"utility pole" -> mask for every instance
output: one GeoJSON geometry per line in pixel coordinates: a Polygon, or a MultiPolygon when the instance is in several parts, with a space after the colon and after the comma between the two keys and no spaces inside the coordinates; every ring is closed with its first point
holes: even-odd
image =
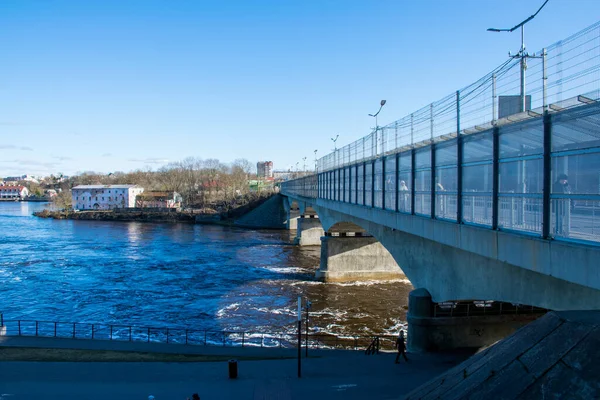
{"type": "Polygon", "coordinates": [[[376,122],[375,133],[375,150],[374,154],[376,157],[378,153],[377,149],[378,143],[377,144],[378,138],[377,140],[378,134],[378,128],[379,130],[378,124],[378,120],[377,118],[382,108],[386,103],[386,100],[381,100],[380,103],[380,107],[376,114],[368,114],[369,116],[374,117],[376,122]]]}
{"type": "Polygon", "coordinates": [[[526,111],[526,80],[527,58],[541,58],[544,56],[529,55],[526,51],[524,39],[524,28],[525,24],[533,19],[542,9],[548,2],[550,0],[546,0],[537,11],[537,12],[510,29],[506,29],[488,28],[487,31],[496,32],[512,32],[518,28],[521,28],[521,47],[517,54],[513,56],[509,51],[509,57],[515,59],[520,59],[520,102],[521,112],[526,111]]]}

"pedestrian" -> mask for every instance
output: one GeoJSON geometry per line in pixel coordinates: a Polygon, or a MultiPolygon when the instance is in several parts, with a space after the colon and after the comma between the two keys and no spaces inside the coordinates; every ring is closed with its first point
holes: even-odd
{"type": "Polygon", "coordinates": [[[401,330],[398,337],[396,341],[397,354],[396,356],[395,363],[398,365],[401,354],[407,363],[408,361],[406,354],[406,348],[404,335],[404,331],[402,330],[401,330]]]}
{"type": "MultiPolygon", "coordinates": [[[[556,221],[555,224],[555,234],[568,237],[570,229],[570,215],[572,208],[571,199],[563,197],[554,199],[555,205],[554,204],[556,221]]],[[[571,188],[568,182],[568,176],[564,173],[559,175],[555,183],[554,182],[552,192],[558,194],[571,194],[571,188]]]]}
{"type": "Polygon", "coordinates": [[[409,189],[406,184],[404,180],[402,180],[398,183],[400,184],[399,188],[400,194],[400,210],[403,211],[410,211],[408,202],[409,200],[409,189]]]}

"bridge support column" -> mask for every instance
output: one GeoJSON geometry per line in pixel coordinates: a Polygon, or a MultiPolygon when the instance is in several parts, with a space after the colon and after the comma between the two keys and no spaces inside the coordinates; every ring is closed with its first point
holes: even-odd
{"type": "Polygon", "coordinates": [[[434,305],[430,294],[426,289],[420,288],[410,292],[407,318],[408,322],[408,330],[407,347],[410,352],[424,352],[457,349],[477,349],[494,343],[513,333],[521,327],[543,315],[544,314],[512,314],[464,316],[438,317],[434,316],[434,305]]]}
{"type": "Polygon", "coordinates": [[[382,280],[406,277],[391,255],[374,237],[352,236],[323,236],[321,240],[321,254],[320,267],[316,274],[317,278],[324,281],[346,281],[380,279],[382,280]]]}
{"type": "Polygon", "coordinates": [[[320,220],[314,215],[301,215],[297,220],[297,234],[293,244],[304,246],[316,246],[321,245],[321,237],[325,234],[320,220]]]}
{"type": "Polygon", "coordinates": [[[300,214],[299,209],[290,209],[287,211],[286,218],[286,228],[289,230],[293,230],[297,229],[298,224],[298,220],[300,216],[300,214]]]}

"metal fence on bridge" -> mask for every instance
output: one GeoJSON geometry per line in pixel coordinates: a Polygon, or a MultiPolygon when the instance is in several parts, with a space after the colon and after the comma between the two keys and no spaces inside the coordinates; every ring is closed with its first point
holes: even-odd
{"type": "Polygon", "coordinates": [[[599,243],[600,236],[600,22],[543,50],[544,58],[536,59],[527,69],[529,105],[524,112],[510,113],[510,99],[501,102],[502,95],[514,95],[519,86],[518,61],[509,61],[473,84],[396,122],[376,129],[371,134],[320,159],[318,163],[318,175],[282,183],[282,192],[349,203],[444,220],[518,232],[544,237],[599,243]]]}

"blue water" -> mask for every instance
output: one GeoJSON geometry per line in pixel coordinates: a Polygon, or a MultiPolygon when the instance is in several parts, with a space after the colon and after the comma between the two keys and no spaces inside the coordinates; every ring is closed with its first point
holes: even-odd
{"type": "Polygon", "coordinates": [[[402,281],[384,283],[330,284],[316,282],[313,277],[319,263],[319,248],[301,248],[291,245],[290,233],[286,231],[258,231],[207,225],[55,220],[35,218],[31,213],[48,206],[43,204],[3,202],[0,206],[0,311],[6,319],[20,319],[156,326],[224,330],[278,331],[294,326],[297,295],[308,297],[313,303],[313,327],[321,331],[339,334],[364,334],[394,332],[404,323],[409,283],[402,281]]]}

